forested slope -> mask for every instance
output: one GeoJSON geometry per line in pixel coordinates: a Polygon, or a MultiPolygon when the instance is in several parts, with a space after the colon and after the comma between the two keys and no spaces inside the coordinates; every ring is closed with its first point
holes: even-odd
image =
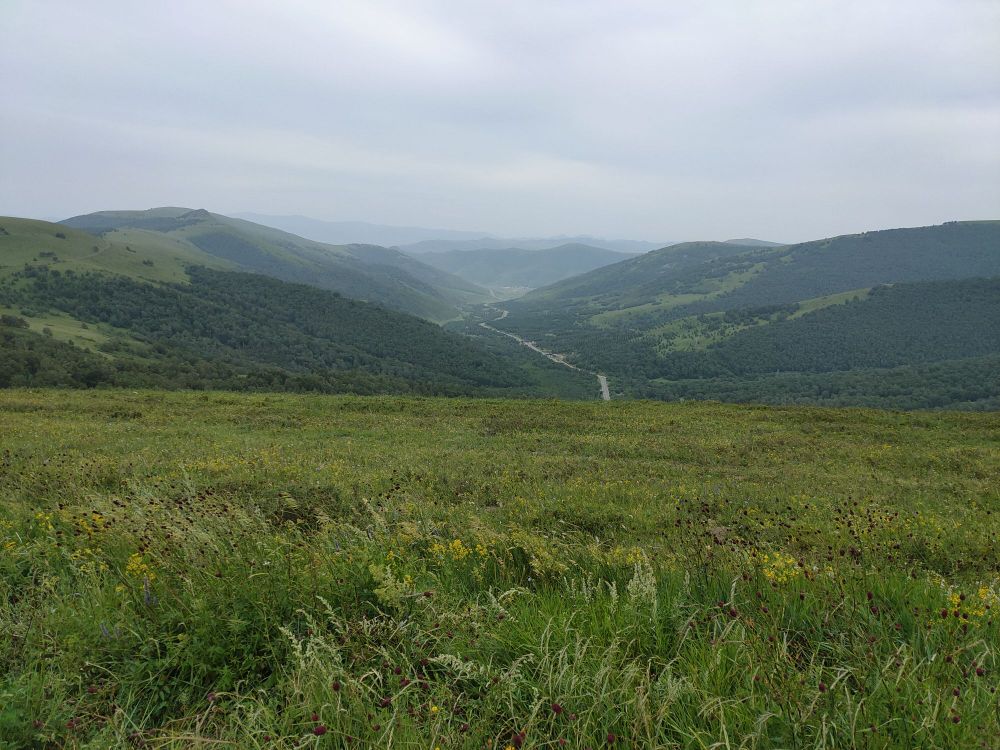
{"type": "Polygon", "coordinates": [[[161,208],[145,211],[106,211],[67,219],[62,224],[113,240],[131,231],[154,233],[197,250],[236,269],[264,274],[286,281],[308,284],[437,321],[458,317],[460,306],[468,302],[486,299],[486,293],[471,283],[425,264],[396,250],[362,245],[334,246],[308,240],[268,227],[206,211],[181,208],[161,208]]]}
{"type": "Polygon", "coordinates": [[[116,333],[90,350],[25,329],[28,322],[16,314],[5,314],[0,344],[5,360],[0,370],[0,385],[154,385],[163,387],[325,391],[329,392],[587,396],[582,379],[567,370],[556,380],[547,373],[555,367],[526,356],[502,356],[461,335],[445,332],[433,323],[306,285],[294,285],[261,275],[190,267],[188,283],[152,284],[118,275],[68,272],[32,265],[0,282],[0,307],[40,315],[61,314],[85,328],[116,333]]]}

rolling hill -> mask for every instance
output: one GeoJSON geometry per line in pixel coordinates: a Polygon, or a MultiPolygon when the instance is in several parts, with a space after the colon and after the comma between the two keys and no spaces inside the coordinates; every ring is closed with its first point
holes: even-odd
{"type": "Polygon", "coordinates": [[[308,284],[335,291],[353,298],[377,302],[390,308],[440,322],[458,317],[460,305],[489,298],[484,290],[395,250],[366,245],[327,245],[250,222],[204,211],[169,207],[140,211],[105,211],[71,218],[61,222],[65,226],[85,231],[114,244],[137,243],[140,238],[151,241],[151,234],[172,245],[184,247],[190,255],[209,259],[208,265],[227,264],[228,268],[264,274],[286,281],[308,284]]]}
{"type": "Polygon", "coordinates": [[[624,260],[629,256],[623,253],[581,244],[571,243],[549,249],[532,251],[516,248],[469,250],[454,250],[443,252],[427,252],[419,255],[420,261],[455,275],[477,285],[491,289],[529,289],[547,285],[604,266],[624,260]]]}
{"type": "Polygon", "coordinates": [[[449,333],[429,321],[310,285],[292,283],[258,273],[242,273],[247,255],[219,253],[229,245],[205,242],[205,234],[193,233],[187,240],[173,233],[203,224],[203,217],[179,215],[143,216],[142,226],[114,229],[104,225],[98,234],[46,222],[0,217],[0,385],[151,386],[174,388],[382,393],[593,396],[591,379],[515,350],[449,333]]]}
{"type": "MultiPolygon", "coordinates": [[[[954,377],[963,383],[977,376],[982,358],[1000,355],[1000,222],[983,221],[865,233],[785,246],[750,248],[730,243],[687,243],[662,249],[553,284],[501,305],[510,314],[497,325],[566,355],[577,365],[614,376],[623,394],[671,398],[695,396],[770,401],[828,399],[830,403],[880,403],[858,398],[859,382],[875,383],[878,371],[890,382],[906,383],[909,395],[892,403],[939,405],[969,401],[957,391],[944,398],[939,368],[931,371],[928,364],[951,362],[954,377]],[[796,378],[806,378],[811,385],[803,388],[796,378]]],[[[983,404],[1000,394],[985,393],[983,404]]]]}

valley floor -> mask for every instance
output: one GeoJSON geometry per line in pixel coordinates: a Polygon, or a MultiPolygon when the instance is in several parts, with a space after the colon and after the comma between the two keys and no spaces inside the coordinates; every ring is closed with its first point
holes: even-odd
{"type": "Polygon", "coordinates": [[[618,402],[610,403],[116,391],[0,390],[0,640],[0,748],[111,747],[606,748],[996,748],[1000,733],[999,626],[1000,415],[618,402]]]}

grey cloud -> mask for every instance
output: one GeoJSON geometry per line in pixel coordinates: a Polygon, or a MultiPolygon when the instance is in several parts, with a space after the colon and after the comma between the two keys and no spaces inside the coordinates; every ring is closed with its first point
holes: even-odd
{"type": "Polygon", "coordinates": [[[4,12],[0,68],[6,99],[0,119],[0,214],[67,215],[105,208],[179,204],[229,211],[308,214],[319,218],[475,229],[509,235],[584,233],[649,239],[744,236],[802,239],[870,228],[994,216],[1000,201],[1000,5],[966,0],[843,2],[476,2],[191,2],[165,4],[13,0],[4,12]]]}

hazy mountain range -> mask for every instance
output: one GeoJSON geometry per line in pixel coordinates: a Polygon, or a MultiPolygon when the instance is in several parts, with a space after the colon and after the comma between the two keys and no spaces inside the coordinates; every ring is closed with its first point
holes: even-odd
{"type": "Polygon", "coordinates": [[[238,213],[234,216],[321,242],[333,244],[369,244],[400,248],[415,253],[467,250],[516,248],[528,250],[548,249],[571,243],[578,243],[620,252],[639,253],[656,249],[671,243],[630,240],[611,240],[586,236],[561,236],[541,238],[505,238],[486,232],[479,232],[384,225],[353,221],[334,222],[299,216],[279,216],[250,213],[238,213]]]}
{"type": "Polygon", "coordinates": [[[424,252],[416,256],[422,262],[453,274],[473,283],[492,289],[528,289],[547,285],[604,266],[610,265],[634,256],[628,254],[582,244],[572,243],[549,249],[529,250],[518,248],[468,250],[454,250],[442,252],[424,252]]]}

